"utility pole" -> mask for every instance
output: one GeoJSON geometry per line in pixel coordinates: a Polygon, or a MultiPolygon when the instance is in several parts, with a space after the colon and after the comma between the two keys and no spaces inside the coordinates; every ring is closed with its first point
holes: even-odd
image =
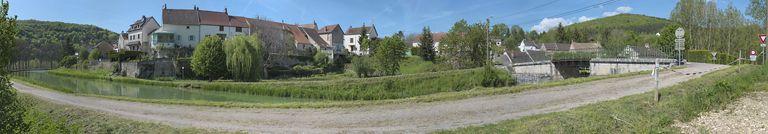
{"type": "Polygon", "coordinates": [[[490,34],[489,35],[490,31],[490,18],[492,18],[493,17],[488,17],[486,20],[486,49],[487,49],[486,51],[488,60],[487,63],[488,64],[492,63],[492,59],[491,56],[492,58],[490,51],[490,42],[489,38],[490,34]]]}

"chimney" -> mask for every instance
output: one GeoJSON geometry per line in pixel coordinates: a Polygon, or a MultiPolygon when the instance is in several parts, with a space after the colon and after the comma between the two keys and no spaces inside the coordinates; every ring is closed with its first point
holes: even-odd
{"type": "Polygon", "coordinates": [[[226,7],[224,10],[225,15],[226,14],[228,14],[228,11],[226,7]]]}
{"type": "Polygon", "coordinates": [[[167,5],[165,4],[163,4],[163,9],[167,9],[167,5]]]}
{"type": "Polygon", "coordinates": [[[195,4],[193,8],[194,10],[198,10],[198,8],[195,4]]]}

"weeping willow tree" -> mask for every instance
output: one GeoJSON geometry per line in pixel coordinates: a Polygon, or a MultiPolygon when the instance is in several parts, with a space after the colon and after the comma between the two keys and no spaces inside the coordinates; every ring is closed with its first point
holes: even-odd
{"type": "Polygon", "coordinates": [[[224,46],[226,54],[226,64],[228,69],[232,76],[233,80],[237,81],[241,81],[250,82],[259,81],[263,75],[263,58],[262,60],[264,54],[261,40],[256,36],[237,36],[224,42],[224,46]]]}

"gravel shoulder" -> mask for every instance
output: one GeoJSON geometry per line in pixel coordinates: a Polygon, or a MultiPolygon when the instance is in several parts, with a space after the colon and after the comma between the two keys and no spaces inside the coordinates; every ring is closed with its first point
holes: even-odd
{"type": "MultiPolygon", "coordinates": [[[[453,101],[410,104],[399,104],[377,105],[351,108],[291,109],[261,109],[227,108],[155,104],[121,101],[92,97],[87,97],[68,94],[42,89],[20,83],[14,83],[14,87],[23,93],[30,94],[51,102],[81,107],[106,113],[133,120],[156,122],[182,128],[190,127],[229,131],[241,131],[255,133],[385,133],[422,133],[468,126],[495,123],[500,121],[519,118],[531,115],[561,111],[588,104],[651,91],[656,87],[652,78],[647,75],[638,75],[629,77],[607,79],[572,85],[524,91],[519,93],[479,97],[453,101]]],[[[727,67],[720,65],[693,63],[686,68],[672,72],[668,71],[661,73],[661,87],[666,87],[701,76],[706,73],[727,67]]]]}
{"type": "Polygon", "coordinates": [[[712,133],[768,133],[768,92],[756,92],[744,96],[734,103],[728,105],[725,109],[702,113],[700,117],[691,121],[686,123],[678,122],[674,124],[674,126],[680,128],[683,133],[703,133],[707,132],[712,133]]]}

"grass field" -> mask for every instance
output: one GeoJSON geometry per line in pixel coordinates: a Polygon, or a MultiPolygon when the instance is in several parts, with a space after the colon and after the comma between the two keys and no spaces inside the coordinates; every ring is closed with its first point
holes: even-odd
{"type": "Polygon", "coordinates": [[[438,133],[572,133],[679,133],[677,129],[670,126],[676,121],[686,122],[697,117],[699,113],[722,108],[727,104],[734,101],[744,94],[758,90],[765,90],[765,83],[768,78],[768,67],[744,65],[734,67],[711,73],[699,78],[682,83],[678,85],[662,89],[662,100],[657,104],[653,103],[653,92],[624,97],[617,100],[607,101],[580,107],[567,111],[530,116],[519,119],[505,121],[495,124],[450,130],[438,133]],[[737,68],[742,68],[739,72],[737,68]]]}
{"type": "Polygon", "coordinates": [[[27,108],[24,118],[24,122],[30,126],[27,133],[36,134],[71,133],[205,133],[207,130],[189,129],[184,129],[174,128],[164,124],[140,122],[131,120],[123,119],[115,116],[71,106],[51,103],[25,94],[19,94],[19,98],[27,108]]]}

